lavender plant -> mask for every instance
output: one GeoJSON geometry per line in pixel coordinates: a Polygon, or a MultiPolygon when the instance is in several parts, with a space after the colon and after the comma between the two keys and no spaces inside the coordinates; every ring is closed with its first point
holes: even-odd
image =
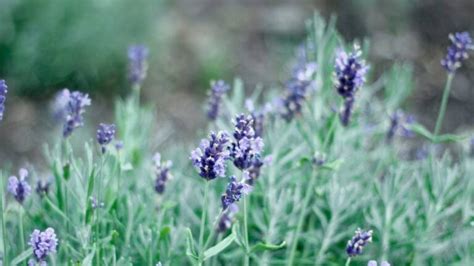
{"type": "MultiPolygon", "coordinates": [[[[471,265],[474,239],[472,205],[474,190],[474,164],[467,147],[435,153],[427,148],[423,158],[412,160],[406,138],[397,138],[397,145],[387,145],[387,140],[399,135],[416,135],[423,144],[451,142],[452,146],[468,145],[460,135],[432,133],[408,115],[409,107],[403,105],[415,83],[411,66],[397,63],[374,81],[367,77],[367,65],[363,62],[361,52],[370,53],[366,45],[349,53],[339,48],[350,46],[336,30],[334,18],[328,22],[316,16],[308,26],[308,37],[304,46],[304,58],[285,85],[284,105],[273,105],[280,94],[278,89],[255,90],[248,96],[241,80],[234,81],[232,91],[219,82],[215,100],[207,103],[218,108],[217,113],[233,115],[233,121],[222,115],[216,115],[215,120],[205,132],[213,130],[193,151],[195,140],[179,143],[175,137],[168,139],[162,134],[163,127],[154,127],[154,109],[140,101],[140,89],[146,76],[148,50],[142,46],[131,49],[129,76],[132,89],[126,98],[117,101],[114,125],[101,125],[94,138],[82,139],[78,147],[59,137],[45,148],[46,165],[28,167],[31,173],[21,170],[18,176],[9,180],[10,167],[3,165],[0,173],[1,227],[0,256],[3,265],[34,264],[67,265],[309,265],[384,265],[458,265],[471,265]],[[334,112],[335,86],[344,103],[340,114],[334,112]],[[162,161],[161,155],[152,155],[157,149],[174,164],[162,161]],[[36,193],[32,193],[29,184],[36,184],[36,193]],[[370,230],[352,232],[359,226],[370,230]],[[352,116],[355,101],[359,112],[352,116]],[[34,233],[28,238],[24,231],[34,233]],[[35,228],[48,228],[43,232],[35,228]]],[[[63,123],[67,137],[80,126],[93,127],[92,122],[82,115],[91,101],[86,94],[64,90],[58,96],[53,109],[63,123]]],[[[453,44],[443,62],[451,79],[472,48],[466,33],[452,35],[453,44]]]]}

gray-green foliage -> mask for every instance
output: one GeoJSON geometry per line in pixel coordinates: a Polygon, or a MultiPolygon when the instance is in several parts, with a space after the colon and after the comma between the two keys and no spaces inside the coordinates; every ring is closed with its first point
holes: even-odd
{"type": "MultiPolygon", "coordinates": [[[[364,254],[351,260],[354,265],[366,265],[369,259],[386,260],[393,265],[469,265],[473,263],[474,239],[473,221],[474,161],[464,150],[456,161],[448,152],[436,157],[433,150],[425,159],[407,161],[406,139],[399,138],[391,143],[386,142],[385,136],[388,125],[388,115],[403,104],[413,85],[412,68],[405,64],[395,64],[387,74],[368,83],[359,93],[354,120],[347,129],[341,126],[333,109],[340,102],[333,88],[333,65],[335,48],[346,45],[336,31],[333,20],[328,24],[316,16],[312,23],[308,23],[308,43],[311,58],[318,62],[317,81],[318,87],[306,101],[302,115],[288,124],[277,116],[268,116],[263,138],[265,143],[264,156],[272,159],[264,168],[253,190],[247,197],[249,242],[248,246],[243,235],[243,214],[242,207],[230,231],[211,239],[205,250],[198,244],[201,214],[207,218],[204,234],[206,240],[213,230],[220,211],[220,195],[225,191],[226,179],[210,181],[209,202],[203,207],[204,181],[191,166],[188,152],[198,144],[199,135],[190,143],[179,145],[171,143],[166,150],[160,151],[165,159],[173,160],[172,179],[168,181],[164,195],[157,195],[153,189],[153,171],[151,165],[151,154],[156,151],[150,143],[158,134],[152,126],[153,108],[140,107],[136,91],[127,99],[117,103],[116,121],[119,139],[124,142],[124,148],[118,151],[110,147],[107,155],[100,155],[94,141],[86,141],[83,147],[74,150],[65,142],[49,150],[50,173],[55,177],[49,196],[41,198],[34,194],[25,204],[25,232],[49,226],[55,228],[61,243],[57,254],[51,261],[53,265],[155,265],[159,260],[164,265],[186,265],[201,262],[206,265],[241,265],[246,251],[252,265],[342,265],[346,260],[345,245],[357,227],[374,230],[373,242],[364,249],[364,254]],[[92,210],[89,196],[99,197],[106,204],[104,209],[92,210]],[[313,154],[325,155],[325,164],[318,166],[312,163],[313,154]]],[[[245,92],[242,81],[236,80],[231,94],[226,98],[223,118],[210,125],[210,129],[233,130],[229,117],[244,111],[245,92]]],[[[19,247],[16,212],[23,210],[9,199],[6,205],[6,248],[9,258],[25,259],[19,247]]],[[[255,101],[271,101],[278,90],[263,95],[258,91],[249,96],[255,101]]]]}

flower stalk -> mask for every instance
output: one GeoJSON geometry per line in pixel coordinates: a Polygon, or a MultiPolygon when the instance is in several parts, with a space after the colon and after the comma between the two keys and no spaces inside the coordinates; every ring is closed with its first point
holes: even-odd
{"type": "Polygon", "coordinates": [[[434,132],[435,137],[437,137],[440,132],[444,118],[446,110],[450,92],[453,78],[454,78],[454,72],[448,74],[446,84],[444,90],[440,107],[437,118],[435,127],[434,132]]]}

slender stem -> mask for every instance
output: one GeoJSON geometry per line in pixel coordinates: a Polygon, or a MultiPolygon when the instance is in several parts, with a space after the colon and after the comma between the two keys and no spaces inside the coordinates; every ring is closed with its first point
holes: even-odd
{"type": "Polygon", "coordinates": [[[383,231],[382,240],[382,261],[385,261],[387,258],[387,254],[389,250],[390,246],[390,233],[392,217],[392,205],[390,202],[389,204],[385,209],[385,218],[383,231]]]}
{"type": "Polygon", "coordinates": [[[3,262],[5,266],[9,266],[9,260],[6,246],[6,232],[5,219],[4,206],[3,208],[4,202],[4,196],[5,194],[3,190],[4,186],[3,185],[3,177],[0,171],[0,189],[2,192],[0,197],[0,201],[1,221],[2,238],[3,254],[3,262]]]}
{"type": "Polygon", "coordinates": [[[248,220],[247,201],[247,197],[244,197],[243,202],[243,210],[244,230],[244,234],[245,248],[244,265],[247,266],[249,265],[250,258],[249,257],[249,246],[248,227],[248,220]]]}
{"type": "Polygon", "coordinates": [[[434,133],[435,137],[437,137],[440,131],[445,114],[450,93],[452,81],[454,77],[454,73],[450,73],[449,75],[448,73],[446,84],[444,90],[440,107],[435,127],[434,133]]]}
{"type": "Polygon", "coordinates": [[[199,247],[201,248],[201,252],[203,255],[204,251],[204,245],[203,247],[204,236],[205,226],[207,213],[208,201],[209,181],[206,181],[204,193],[204,198],[202,211],[201,216],[201,221],[199,239],[199,247]]]}
{"type": "Polygon", "coordinates": [[[322,146],[322,150],[325,151],[327,149],[329,144],[329,140],[331,136],[334,132],[336,127],[337,121],[337,115],[334,114],[330,119],[332,119],[329,130],[325,138],[322,146]]]}
{"type": "Polygon", "coordinates": [[[305,197],[303,201],[302,209],[299,216],[295,233],[294,233],[290,250],[290,253],[289,258],[287,264],[289,266],[294,265],[294,259],[297,245],[299,236],[302,229],[303,224],[305,215],[307,211],[307,207],[311,198],[312,193],[311,193],[314,186],[315,185],[316,177],[312,176],[311,175],[310,180],[310,181],[306,189],[305,196],[305,197]]]}
{"type": "Polygon", "coordinates": [[[325,230],[323,239],[322,244],[317,256],[316,257],[316,261],[315,265],[321,265],[323,260],[325,256],[326,251],[329,246],[334,233],[334,226],[335,222],[334,222],[337,218],[337,214],[330,218],[331,219],[327,228],[327,230],[325,230]]]}
{"type": "Polygon", "coordinates": [[[211,232],[206,241],[204,245],[204,250],[206,250],[214,238],[215,236],[216,231],[214,225],[213,228],[212,227],[211,232]]]}
{"type": "Polygon", "coordinates": [[[107,154],[102,154],[101,163],[96,180],[98,188],[97,190],[97,194],[96,201],[97,199],[96,214],[96,226],[95,231],[96,239],[96,243],[97,251],[96,249],[97,262],[100,266],[101,262],[101,246],[99,242],[100,238],[100,224],[101,206],[102,198],[101,200],[102,190],[102,185],[103,181],[102,174],[103,168],[106,162],[107,154]]]}
{"type": "Polygon", "coordinates": [[[23,205],[19,212],[19,224],[20,238],[20,242],[21,252],[25,251],[25,240],[23,224],[23,205]]]}
{"type": "Polygon", "coordinates": [[[349,266],[351,261],[351,260],[350,256],[346,261],[345,266],[349,266]]]}

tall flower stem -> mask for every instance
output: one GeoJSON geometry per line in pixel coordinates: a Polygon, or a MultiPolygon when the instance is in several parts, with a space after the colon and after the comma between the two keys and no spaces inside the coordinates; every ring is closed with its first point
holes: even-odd
{"type": "Polygon", "coordinates": [[[199,247],[201,250],[201,256],[203,256],[204,250],[204,246],[203,246],[205,226],[207,213],[208,199],[209,185],[209,181],[206,180],[205,188],[204,193],[204,198],[201,216],[200,232],[199,237],[199,247]]]}
{"type": "Polygon", "coordinates": [[[289,266],[294,265],[294,259],[296,251],[297,244],[302,227],[303,226],[304,218],[306,215],[307,211],[307,207],[311,198],[312,193],[311,192],[315,184],[316,178],[315,176],[311,175],[309,184],[308,185],[305,192],[305,196],[303,202],[302,209],[299,216],[297,225],[296,230],[293,236],[292,243],[290,250],[290,253],[289,258],[287,264],[289,266]]]}
{"type": "Polygon", "coordinates": [[[244,230],[244,234],[245,248],[244,265],[247,266],[249,265],[250,258],[249,257],[249,247],[248,228],[248,212],[247,207],[248,209],[247,197],[244,197],[243,200],[243,210],[244,230]]]}
{"type": "Polygon", "coordinates": [[[25,238],[23,224],[23,213],[24,211],[23,206],[22,206],[19,212],[19,226],[20,238],[20,242],[21,252],[25,251],[25,238]]]}
{"type": "Polygon", "coordinates": [[[454,73],[449,73],[447,77],[447,79],[443,94],[441,103],[437,118],[435,127],[434,132],[435,137],[437,137],[440,131],[445,114],[447,106],[449,96],[451,88],[452,81],[454,77],[454,73]]]}
{"type": "Polygon", "coordinates": [[[3,182],[3,177],[1,171],[0,173],[0,189],[2,192],[0,198],[1,226],[2,234],[3,258],[3,262],[5,266],[9,266],[9,260],[7,251],[6,246],[6,229],[5,222],[4,203],[5,199],[4,196],[5,194],[3,190],[4,187],[3,182]]]}
{"type": "Polygon", "coordinates": [[[102,173],[104,165],[106,164],[107,154],[103,154],[102,158],[101,159],[101,163],[96,180],[97,184],[97,197],[96,197],[98,205],[96,209],[96,226],[95,228],[96,242],[97,251],[96,252],[97,262],[100,266],[101,262],[101,246],[99,242],[100,240],[100,224],[101,206],[100,206],[102,201],[101,197],[102,193],[102,184],[103,182],[102,173]]]}
{"type": "Polygon", "coordinates": [[[351,261],[351,260],[350,256],[346,261],[345,266],[349,266],[351,261]]]}

